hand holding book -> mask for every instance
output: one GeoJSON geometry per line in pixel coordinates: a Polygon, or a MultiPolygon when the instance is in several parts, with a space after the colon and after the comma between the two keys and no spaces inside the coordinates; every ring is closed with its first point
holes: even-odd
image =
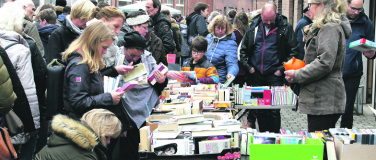
{"type": "Polygon", "coordinates": [[[124,65],[119,65],[115,67],[115,68],[120,75],[123,75],[130,71],[134,70],[135,67],[131,65],[134,63],[132,61],[128,66],[124,65]]]}
{"type": "Polygon", "coordinates": [[[121,98],[126,91],[124,90],[120,92],[116,92],[121,88],[117,88],[115,89],[111,92],[110,93],[112,97],[113,102],[112,105],[117,105],[119,102],[121,98]]]}
{"type": "Polygon", "coordinates": [[[164,83],[166,76],[167,72],[165,75],[161,73],[161,72],[157,70],[157,71],[154,72],[154,75],[157,81],[157,82],[161,84],[162,83],[164,83]]]}

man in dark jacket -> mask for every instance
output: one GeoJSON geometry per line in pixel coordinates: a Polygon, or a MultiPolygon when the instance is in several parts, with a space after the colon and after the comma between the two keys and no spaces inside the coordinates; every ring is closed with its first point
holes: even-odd
{"type": "MultiPolygon", "coordinates": [[[[248,86],[280,86],[284,85],[284,79],[283,75],[284,71],[283,63],[294,57],[299,55],[299,44],[293,31],[293,27],[288,22],[286,17],[276,13],[276,5],[272,2],[268,2],[263,6],[261,15],[256,16],[252,21],[250,27],[245,34],[241,45],[240,54],[240,61],[246,72],[246,81],[248,86]]],[[[257,110],[257,115],[260,132],[271,131],[269,132],[279,133],[281,122],[280,109],[275,109],[271,110],[257,110]]],[[[252,109],[247,119],[250,123],[254,123],[256,119],[254,112],[252,109]]]]}
{"type": "Polygon", "coordinates": [[[72,42],[81,34],[86,27],[86,23],[94,7],[93,3],[88,0],[81,0],[83,1],[78,1],[74,3],[71,10],[71,14],[67,16],[65,20],[62,25],[53,32],[52,33],[48,42],[47,53],[48,55],[47,64],[53,60],[54,59],[61,59],[62,54],[61,53],[65,51],[71,43],[72,42]]]}
{"type": "MultiPolygon", "coordinates": [[[[40,23],[41,28],[38,29],[38,31],[42,41],[44,50],[46,50],[47,52],[48,41],[51,34],[54,30],[58,28],[58,27],[59,26],[55,25],[57,17],[55,11],[51,9],[47,9],[38,13],[40,19],[40,23]]],[[[45,54],[44,59],[48,59],[48,54],[45,54]]]]}
{"type": "MultiPolygon", "coordinates": [[[[195,37],[199,35],[200,36],[206,37],[209,32],[207,28],[205,19],[209,16],[209,10],[208,12],[209,7],[210,6],[202,2],[200,2],[196,4],[194,8],[194,12],[189,15],[186,19],[187,22],[186,23],[188,27],[187,32],[187,40],[188,46],[190,46],[192,41],[195,37]]],[[[182,59],[182,63],[183,65],[187,58],[191,57],[191,50],[189,49],[190,50],[188,54],[181,54],[182,59]]]]}
{"type": "MultiPolygon", "coordinates": [[[[352,31],[351,38],[346,40],[346,54],[344,67],[343,72],[343,78],[345,86],[346,94],[346,102],[345,113],[342,115],[340,127],[343,128],[347,128],[351,129],[353,125],[353,116],[354,104],[356,95],[360,82],[361,76],[363,75],[363,71],[362,52],[349,48],[349,44],[354,41],[364,38],[370,41],[374,42],[374,31],[371,20],[367,17],[363,11],[363,0],[348,0],[348,4],[347,17],[349,19],[352,31]]],[[[364,56],[369,59],[371,58],[375,58],[375,52],[363,52],[364,56]]]]}
{"type": "Polygon", "coordinates": [[[161,9],[161,4],[159,0],[148,0],[146,3],[146,11],[153,21],[154,31],[155,34],[162,40],[165,52],[168,54],[173,53],[176,47],[174,42],[173,37],[171,30],[171,21],[164,15],[160,13],[161,9]]]}
{"type": "Polygon", "coordinates": [[[311,16],[310,13],[308,6],[303,10],[303,17],[298,23],[296,26],[295,31],[295,33],[297,37],[297,39],[300,45],[299,48],[300,55],[297,57],[296,58],[303,60],[304,58],[305,53],[304,49],[305,43],[303,40],[303,33],[302,29],[306,26],[312,23],[312,21],[310,17],[311,16]]]}

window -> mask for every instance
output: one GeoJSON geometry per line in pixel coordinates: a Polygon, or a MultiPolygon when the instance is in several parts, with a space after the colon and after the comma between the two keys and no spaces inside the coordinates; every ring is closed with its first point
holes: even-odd
{"type": "Polygon", "coordinates": [[[221,14],[222,14],[222,10],[217,9],[216,11],[221,14]]]}

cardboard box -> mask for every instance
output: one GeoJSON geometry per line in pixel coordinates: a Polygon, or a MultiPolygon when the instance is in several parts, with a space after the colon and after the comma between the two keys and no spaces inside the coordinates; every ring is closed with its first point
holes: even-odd
{"type": "Polygon", "coordinates": [[[152,115],[150,116],[146,119],[146,126],[150,126],[150,131],[153,132],[157,127],[158,129],[158,123],[154,123],[149,121],[155,120],[168,119],[172,116],[170,115],[152,115]]]}
{"type": "Polygon", "coordinates": [[[353,160],[357,159],[362,160],[370,160],[375,159],[376,155],[375,149],[376,151],[376,145],[363,145],[359,143],[349,144],[344,144],[336,138],[334,140],[335,143],[336,153],[338,160],[353,160]]]}
{"type": "MultiPolygon", "coordinates": [[[[324,146],[321,140],[317,139],[312,139],[308,138],[307,140],[307,144],[301,145],[303,144],[290,144],[286,145],[280,144],[255,144],[251,143],[249,147],[250,160],[323,160],[323,156],[324,146]]],[[[253,143],[253,141],[252,137],[251,139],[253,143]]]]}

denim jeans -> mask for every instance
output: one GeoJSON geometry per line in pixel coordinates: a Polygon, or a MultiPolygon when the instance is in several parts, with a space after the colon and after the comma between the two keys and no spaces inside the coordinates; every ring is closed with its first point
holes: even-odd
{"type": "Polygon", "coordinates": [[[34,137],[31,137],[29,141],[22,145],[21,150],[19,155],[18,153],[18,160],[32,160],[36,146],[38,138],[39,138],[38,135],[34,137]]]}

